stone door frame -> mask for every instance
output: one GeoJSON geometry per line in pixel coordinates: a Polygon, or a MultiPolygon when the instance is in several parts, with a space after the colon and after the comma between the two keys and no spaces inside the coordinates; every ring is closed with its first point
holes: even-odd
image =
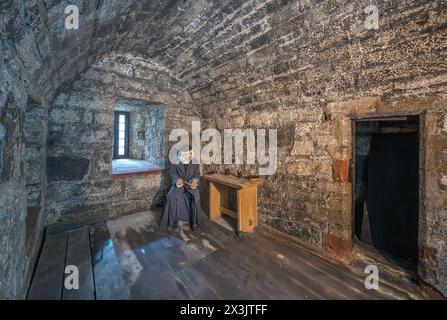
{"type": "MultiPolygon", "coordinates": [[[[330,123],[332,133],[337,145],[329,151],[334,161],[344,161],[348,163],[352,158],[352,123],[353,119],[408,116],[419,116],[419,200],[418,247],[419,251],[417,269],[417,276],[421,285],[434,288],[437,293],[441,292],[445,297],[447,290],[447,275],[445,267],[446,256],[445,237],[446,222],[445,218],[447,199],[446,195],[447,185],[446,181],[447,171],[447,95],[436,95],[425,97],[409,97],[403,96],[387,99],[383,97],[366,97],[348,101],[329,103],[327,107],[325,117],[330,123]]],[[[352,258],[352,205],[353,191],[349,176],[349,170],[345,177],[341,169],[338,176],[334,175],[334,182],[340,183],[341,201],[341,218],[329,219],[328,227],[330,250],[335,252],[338,256],[352,258]],[[335,181],[335,177],[342,178],[335,181]]]]}
{"type": "Polygon", "coordinates": [[[334,183],[339,183],[341,187],[342,197],[341,211],[342,221],[338,222],[337,226],[331,224],[329,219],[327,233],[323,234],[323,247],[341,257],[350,258],[352,253],[354,234],[352,221],[353,217],[353,184],[348,175],[353,174],[352,168],[354,148],[352,135],[354,121],[361,120],[396,117],[419,116],[419,202],[418,245],[420,255],[427,245],[428,227],[426,203],[430,201],[431,196],[426,192],[427,184],[426,175],[430,173],[431,183],[435,173],[427,170],[427,162],[432,168],[434,159],[426,153],[428,145],[433,146],[432,136],[436,135],[436,123],[438,114],[445,109],[445,100],[437,97],[391,100],[387,101],[379,97],[367,97],[348,101],[328,103],[325,116],[331,124],[331,131],[337,142],[336,152],[332,150],[334,183]]]}

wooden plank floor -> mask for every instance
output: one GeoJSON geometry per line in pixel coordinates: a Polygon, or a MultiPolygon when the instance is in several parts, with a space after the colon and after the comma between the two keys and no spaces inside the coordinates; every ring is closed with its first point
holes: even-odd
{"type": "Polygon", "coordinates": [[[32,300],[84,300],[103,299],[107,300],[124,299],[128,297],[127,290],[123,278],[120,265],[106,224],[102,223],[83,227],[68,231],[47,234],[30,288],[27,299],[32,300]],[[66,278],[65,267],[75,265],[79,271],[79,290],[66,290],[64,283],[66,278]]]}
{"type": "Polygon", "coordinates": [[[88,249],[90,245],[89,236],[89,227],[85,227],[73,231],[73,232],[68,233],[68,242],[66,256],[66,265],[70,265],[77,266],[79,270],[79,283],[83,285],[79,287],[79,290],[68,290],[63,287],[63,300],[89,300],[94,299],[94,285],[92,265],[91,253],[88,249]]]}
{"type": "Polygon", "coordinates": [[[131,215],[83,228],[51,235],[45,242],[29,293],[28,299],[212,299],[408,299],[416,296],[388,283],[381,284],[380,290],[367,290],[364,286],[365,274],[351,267],[323,258],[309,248],[286,236],[262,226],[258,227],[255,233],[241,239],[236,237],[234,233],[205,218],[202,226],[197,232],[191,232],[187,225],[180,225],[176,231],[165,232],[158,229],[159,210],[131,215]],[[79,265],[80,275],[80,288],[76,293],[63,288],[64,266],[69,264],[79,265]]]}

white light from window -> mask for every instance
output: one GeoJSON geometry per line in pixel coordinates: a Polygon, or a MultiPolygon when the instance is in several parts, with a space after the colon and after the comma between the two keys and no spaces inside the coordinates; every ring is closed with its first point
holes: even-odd
{"type": "Polygon", "coordinates": [[[124,156],[125,154],[125,150],[126,126],[126,119],[125,115],[119,115],[119,123],[118,150],[118,155],[120,156],[124,156]]]}

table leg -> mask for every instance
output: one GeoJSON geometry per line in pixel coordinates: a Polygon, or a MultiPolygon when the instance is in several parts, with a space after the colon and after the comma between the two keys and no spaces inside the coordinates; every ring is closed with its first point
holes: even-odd
{"type": "Polygon", "coordinates": [[[256,187],[249,187],[249,188],[238,190],[237,195],[237,204],[238,226],[238,232],[252,232],[258,223],[257,214],[257,191],[256,187]]]}
{"type": "Polygon", "coordinates": [[[209,182],[209,213],[210,219],[218,218],[221,214],[220,209],[220,193],[217,187],[213,182],[209,182]]]}

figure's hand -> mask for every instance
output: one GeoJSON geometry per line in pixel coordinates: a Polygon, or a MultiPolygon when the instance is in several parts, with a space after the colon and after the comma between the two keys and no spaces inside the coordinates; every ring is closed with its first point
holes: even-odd
{"type": "Polygon", "coordinates": [[[193,190],[197,189],[198,185],[198,181],[197,179],[193,179],[190,185],[189,184],[189,188],[193,190]]]}
{"type": "Polygon", "coordinates": [[[183,187],[184,185],[184,180],[182,179],[178,179],[176,182],[176,186],[179,188],[183,187]]]}

